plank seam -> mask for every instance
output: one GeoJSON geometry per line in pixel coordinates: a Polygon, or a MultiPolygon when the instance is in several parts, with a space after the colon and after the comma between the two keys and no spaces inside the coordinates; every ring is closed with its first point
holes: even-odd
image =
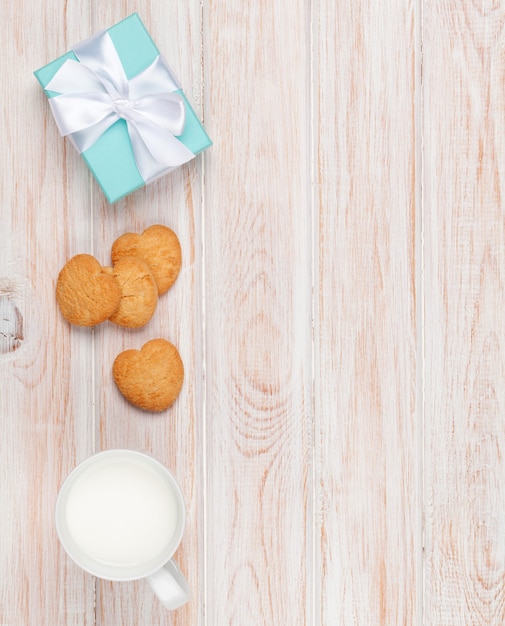
{"type": "Polygon", "coordinates": [[[415,7],[416,35],[415,56],[416,54],[415,82],[416,90],[414,102],[415,108],[415,127],[416,141],[415,154],[416,162],[415,173],[416,178],[415,187],[417,208],[416,213],[416,236],[415,240],[416,250],[416,277],[416,342],[417,378],[416,393],[416,417],[415,436],[417,440],[416,453],[417,488],[418,494],[416,504],[417,510],[416,521],[416,570],[417,622],[423,626],[425,622],[425,605],[424,522],[425,487],[424,482],[424,469],[425,443],[424,439],[425,409],[425,321],[424,317],[425,295],[425,278],[424,265],[425,261],[424,236],[424,105],[423,78],[423,70],[424,0],[418,0],[415,7]]]}
{"type": "Polygon", "coordinates": [[[315,433],[316,389],[315,375],[316,371],[315,352],[316,291],[314,287],[316,283],[316,240],[317,233],[316,216],[315,174],[316,168],[316,126],[317,122],[315,111],[316,86],[314,78],[315,73],[314,69],[315,59],[314,49],[315,31],[314,18],[315,4],[314,0],[309,0],[308,16],[309,22],[309,57],[308,70],[309,92],[309,126],[308,131],[309,153],[309,188],[310,232],[311,284],[311,335],[310,339],[311,361],[311,388],[310,457],[311,469],[310,480],[311,514],[312,528],[309,536],[312,544],[310,548],[310,569],[308,573],[310,589],[309,590],[311,606],[307,607],[307,612],[310,617],[313,626],[317,625],[317,608],[316,579],[317,557],[316,549],[317,531],[317,478],[315,433]]]}
{"type": "MultiPolygon", "coordinates": [[[[206,276],[205,263],[207,250],[206,239],[205,203],[206,197],[205,158],[205,151],[201,159],[201,253],[200,268],[201,282],[200,286],[201,308],[201,328],[202,384],[202,406],[201,410],[202,430],[202,510],[202,533],[203,549],[202,580],[203,597],[202,601],[203,625],[207,626],[208,622],[207,616],[208,596],[207,574],[208,570],[208,547],[207,542],[208,530],[207,507],[208,498],[207,491],[207,470],[208,466],[207,449],[207,362],[206,339],[206,297],[205,293],[206,283],[206,276]]],[[[202,122],[205,122],[206,95],[205,84],[205,11],[204,0],[200,0],[200,96],[202,115],[202,122]]]]}

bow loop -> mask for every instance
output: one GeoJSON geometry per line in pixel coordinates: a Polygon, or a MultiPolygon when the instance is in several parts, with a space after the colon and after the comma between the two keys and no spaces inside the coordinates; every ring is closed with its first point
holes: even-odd
{"type": "Polygon", "coordinates": [[[79,61],[67,60],[47,85],[45,89],[59,93],[48,101],[61,134],[69,137],[79,152],[85,151],[95,143],[109,127],[122,118],[126,121],[134,158],[140,173],[145,182],[149,182],[163,173],[190,160],[195,155],[176,137],[182,134],[185,124],[185,106],[183,98],[176,91],[180,88],[162,57],[158,56],[148,68],[131,79],[127,78],[110,35],[105,31],[73,49],[79,61]]]}

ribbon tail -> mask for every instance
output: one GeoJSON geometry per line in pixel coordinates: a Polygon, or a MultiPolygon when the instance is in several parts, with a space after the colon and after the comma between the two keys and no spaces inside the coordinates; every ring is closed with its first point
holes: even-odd
{"type": "Polygon", "coordinates": [[[80,154],[89,148],[93,146],[110,127],[117,122],[119,118],[114,114],[110,114],[109,116],[94,125],[83,130],[75,132],[68,136],[68,137],[80,154]]]}
{"type": "Polygon", "coordinates": [[[153,127],[149,122],[135,121],[128,121],[128,129],[137,166],[143,179],[148,183],[167,171],[185,163],[191,160],[195,155],[180,141],[165,129],[153,127]]]}

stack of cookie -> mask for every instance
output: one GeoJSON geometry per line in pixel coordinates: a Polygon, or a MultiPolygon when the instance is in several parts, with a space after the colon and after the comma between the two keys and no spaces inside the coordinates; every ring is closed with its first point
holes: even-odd
{"type": "Polygon", "coordinates": [[[166,292],[174,283],[180,271],[182,258],[180,243],[174,231],[164,225],[155,225],[148,228],[141,234],[127,233],[118,238],[113,244],[111,254],[113,267],[103,267],[95,257],[87,254],[80,254],[73,257],[68,261],[59,274],[56,287],[56,298],[61,311],[66,320],[73,324],[84,326],[94,326],[107,320],[128,328],[137,328],[145,325],[152,317],[156,309],[159,296],[166,292]]]}
{"type": "MultiPolygon", "coordinates": [[[[113,244],[111,253],[112,267],[103,267],[95,257],[87,254],[76,255],[67,262],[59,274],[56,286],[56,298],[63,317],[72,324],[83,326],[94,326],[108,320],[125,328],[138,328],[147,324],[156,310],[159,296],[168,291],[175,281],[180,271],[182,255],[179,241],[174,231],[164,225],[155,225],[146,229],[142,234],[128,233],[122,235],[113,244]]],[[[122,394],[133,404],[147,410],[161,411],[172,405],[181,390],[184,374],[182,361],[176,347],[164,339],[156,339],[147,343],[140,351],[128,350],[117,357],[113,366],[114,378],[122,394]]]]}

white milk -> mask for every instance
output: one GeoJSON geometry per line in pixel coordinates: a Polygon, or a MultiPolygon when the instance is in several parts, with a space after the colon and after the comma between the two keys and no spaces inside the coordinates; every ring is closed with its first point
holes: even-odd
{"type": "Polygon", "coordinates": [[[96,561],[106,565],[130,567],[146,562],[158,556],[170,543],[178,523],[178,509],[177,500],[169,483],[159,471],[144,462],[133,459],[111,457],[87,468],[76,479],[68,495],[65,508],[67,530],[76,547],[96,561]]]}

